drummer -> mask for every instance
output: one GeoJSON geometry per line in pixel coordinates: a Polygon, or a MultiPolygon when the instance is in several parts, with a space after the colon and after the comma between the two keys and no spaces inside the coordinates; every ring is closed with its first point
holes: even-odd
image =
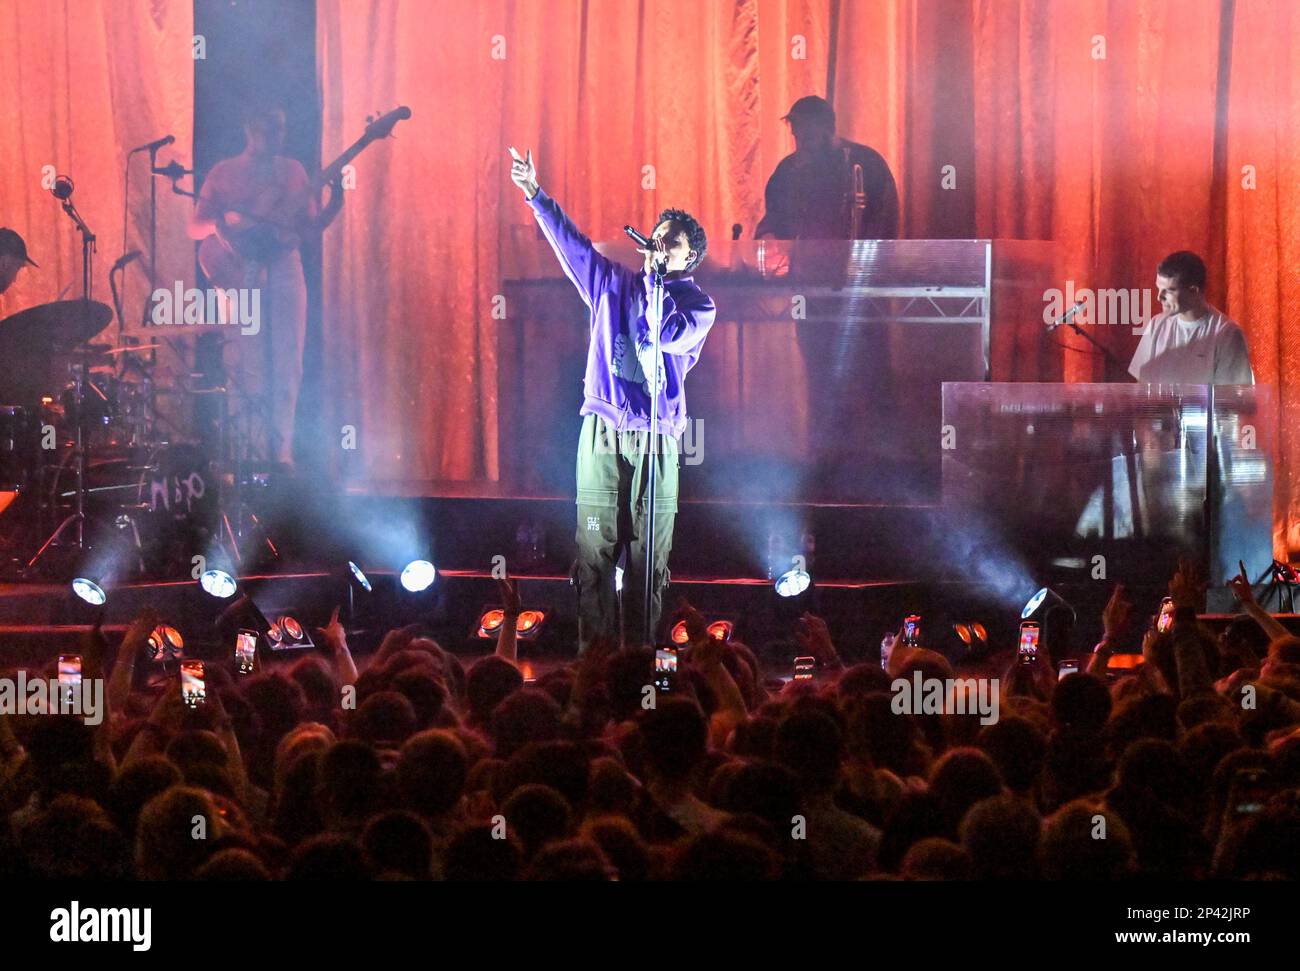
{"type": "Polygon", "coordinates": [[[14,282],[20,269],[27,265],[38,266],[28,255],[25,240],[15,231],[8,228],[0,228],[0,293],[4,293],[14,282]]]}

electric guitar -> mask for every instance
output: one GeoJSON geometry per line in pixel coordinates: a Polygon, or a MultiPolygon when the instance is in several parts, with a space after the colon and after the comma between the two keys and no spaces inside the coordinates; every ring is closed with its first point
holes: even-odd
{"type": "MultiPolygon", "coordinates": [[[[260,274],[262,267],[292,246],[297,227],[268,218],[265,214],[275,208],[282,195],[278,186],[261,195],[248,210],[231,209],[245,218],[239,227],[223,226],[221,232],[212,234],[199,244],[198,262],[213,286],[228,289],[246,286],[260,274]]],[[[312,197],[318,197],[323,187],[340,179],[344,168],[374,141],[390,136],[397,122],[411,116],[410,107],[401,106],[369,122],[362,136],[311,180],[309,188],[312,197]]]]}

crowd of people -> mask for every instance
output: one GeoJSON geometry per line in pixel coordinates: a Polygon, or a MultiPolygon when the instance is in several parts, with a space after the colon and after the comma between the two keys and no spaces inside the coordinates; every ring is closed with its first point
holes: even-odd
{"type": "Polygon", "coordinates": [[[512,620],[521,609],[515,582],[502,582],[505,619],[495,653],[466,664],[416,628],[394,630],[357,665],[336,614],[323,632],[324,651],[245,674],[208,662],[206,702],[188,706],[175,676],[149,690],[148,641],[159,619],[146,611],[132,623],[109,667],[103,639],[82,646],[85,678],[104,677],[107,716],[95,726],[73,715],[0,715],[0,876],[7,878],[270,880],[696,880],[1294,878],[1300,875],[1300,642],[1257,604],[1244,577],[1233,584],[1244,613],[1216,638],[1196,618],[1203,588],[1187,567],[1172,579],[1173,626],[1142,637],[1143,665],[1110,671],[1111,651],[1132,630],[1133,607],[1118,588],[1104,611],[1105,635],[1085,669],[1059,678],[1046,639],[1033,663],[1022,664],[1013,650],[956,661],[887,636],[881,661],[843,665],[824,621],[806,613],[795,632],[800,652],[817,658],[815,677],[773,685],[749,646],[713,639],[695,609],[680,605],[690,640],[670,692],[654,689],[655,650],[596,643],[577,659],[529,681],[519,663],[512,620]],[[998,678],[1001,700],[995,721],[956,712],[902,714],[894,702],[895,682],[918,673],[960,687],[998,678]]]}

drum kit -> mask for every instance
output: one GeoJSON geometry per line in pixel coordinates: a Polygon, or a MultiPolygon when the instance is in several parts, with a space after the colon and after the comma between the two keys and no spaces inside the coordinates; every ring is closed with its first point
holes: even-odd
{"type": "Polygon", "coordinates": [[[250,540],[276,553],[275,547],[246,503],[246,486],[259,480],[227,456],[208,457],[230,442],[224,431],[212,447],[177,432],[163,414],[168,397],[182,407],[197,395],[225,395],[222,387],[194,391],[168,379],[156,363],[161,342],[109,344],[93,340],[113,319],[110,306],[90,300],[65,300],[34,307],[0,320],[0,554],[0,576],[13,579],[65,579],[87,562],[110,562],[121,580],[188,577],[195,555],[209,556],[220,546],[234,565],[242,563],[250,540]]]}

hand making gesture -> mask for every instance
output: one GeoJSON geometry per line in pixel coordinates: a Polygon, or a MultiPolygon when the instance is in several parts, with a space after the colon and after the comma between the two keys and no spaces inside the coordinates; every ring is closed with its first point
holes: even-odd
{"type": "Polygon", "coordinates": [[[509,150],[513,160],[511,168],[511,179],[525,194],[528,199],[532,199],[539,190],[536,168],[530,148],[525,158],[520,156],[514,148],[510,146],[509,150]]]}

